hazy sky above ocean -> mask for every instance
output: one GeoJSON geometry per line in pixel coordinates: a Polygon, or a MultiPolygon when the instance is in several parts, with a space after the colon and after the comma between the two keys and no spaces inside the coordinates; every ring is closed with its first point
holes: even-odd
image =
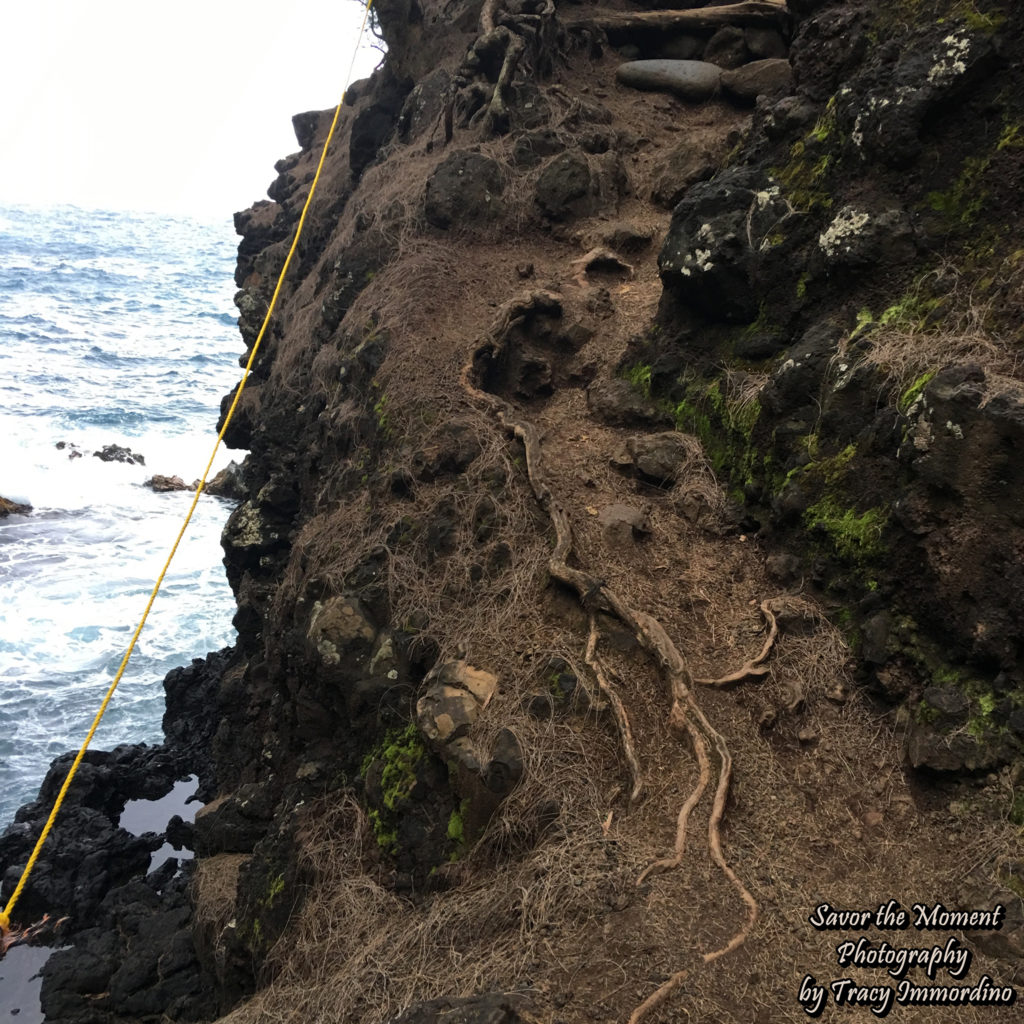
{"type": "MultiPolygon", "coordinates": [[[[357,0],[177,0],[172,5],[132,0],[37,0],[6,6],[0,52],[0,151],[0,200],[9,204],[71,204],[87,208],[135,209],[223,218],[261,198],[275,175],[273,162],[298,149],[291,126],[291,114],[334,106],[342,93],[364,8],[357,0]]],[[[368,31],[352,78],[366,77],[382,57],[368,31]]]]}

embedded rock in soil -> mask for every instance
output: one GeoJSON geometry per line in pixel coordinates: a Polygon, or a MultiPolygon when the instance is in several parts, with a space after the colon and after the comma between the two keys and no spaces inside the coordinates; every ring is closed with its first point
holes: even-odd
{"type": "Polygon", "coordinates": [[[654,184],[651,195],[654,202],[666,209],[673,210],[694,182],[710,179],[719,168],[721,155],[706,147],[696,147],[688,141],[677,146],[657,163],[654,173],[654,184]]]}
{"type": "Polygon", "coordinates": [[[555,130],[547,128],[524,133],[517,138],[514,144],[511,160],[515,166],[523,168],[530,168],[538,166],[548,157],[561,153],[566,149],[566,144],[555,130]]]}
{"type": "Polygon", "coordinates": [[[700,102],[710,99],[718,92],[722,71],[720,67],[706,61],[653,59],[629,62],[617,68],[616,77],[619,83],[636,89],[652,91],[669,92],[683,99],[700,102]]]}
{"type": "Polygon", "coordinates": [[[350,596],[336,596],[314,604],[306,639],[322,667],[329,672],[344,672],[353,656],[367,654],[377,636],[377,630],[358,599],[350,596]]]}
{"type": "Polygon", "coordinates": [[[963,729],[948,733],[939,732],[933,723],[915,721],[909,726],[905,740],[905,751],[907,760],[911,767],[958,773],[990,770],[1001,766],[1014,758],[1019,749],[1007,738],[991,731],[977,736],[963,729]]]}
{"type": "Polygon", "coordinates": [[[770,97],[779,97],[791,91],[793,86],[793,72],[789,61],[785,59],[766,59],[753,62],[734,70],[724,72],[721,81],[723,91],[741,100],[753,103],[759,95],[766,95],[770,97]]]}
{"type": "Polygon", "coordinates": [[[671,419],[654,402],[640,393],[629,381],[619,378],[595,381],[587,390],[587,406],[594,418],[609,425],[626,426],[661,423],[671,419]]]}
{"type": "Polygon", "coordinates": [[[1019,970],[1024,966],[1024,874],[1024,860],[1010,856],[999,856],[994,865],[979,867],[966,878],[960,895],[962,906],[984,908],[1002,905],[1005,909],[1005,915],[999,929],[982,929],[965,933],[967,944],[992,957],[1007,961],[1019,970]]]}
{"type": "Polygon", "coordinates": [[[561,221],[592,212],[596,190],[588,160],[579,152],[567,152],[557,157],[541,172],[536,185],[535,202],[545,216],[554,221],[561,221]]]}
{"type": "Polygon", "coordinates": [[[676,481],[693,456],[695,442],[692,437],[676,432],[664,432],[650,435],[638,435],[628,439],[626,445],[635,467],[640,474],[658,483],[671,483],[676,481]]]}
{"type": "Polygon", "coordinates": [[[414,1005],[392,1020],[389,1024],[524,1024],[525,1019],[517,1009],[526,1003],[525,997],[514,994],[485,994],[461,998],[440,998],[414,1005]]]}
{"type": "Polygon", "coordinates": [[[457,151],[450,154],[435,170],[426,184],[425,216],[432,225],[445,230],[453,226],[468,226],[496,219],[503,213],[504,205],[501,199],[503,188],[501,170],[497,162],[483,155],[469,151],[457,151]]]}
{"type": "Polygon", "coordinates": [[[628,544],[650,533],[650,524],[648,515],[639,509],[623,504],[612,504],[601,509],[598,514],[598,522],[603,526],[606,539],[613,545],[628,544]]]}

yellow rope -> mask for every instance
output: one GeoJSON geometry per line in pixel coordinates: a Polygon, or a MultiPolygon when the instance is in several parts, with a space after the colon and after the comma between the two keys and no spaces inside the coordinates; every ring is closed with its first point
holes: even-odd
{"type": "MultiPolygon", "coordinates": [[[[190,522],[222,440],[234,414],[259,348],[276,305],[283,282],[298,244],[309,208],[318,184],[329,146],[337,125],[344,100],[344,91],[335,111],[311,186],[301,213],[292,243],[278,278],[272,298],[240,381],[191,504],[164,565],[155,583],[144,611],[118,669],[56,799],[53,808],[13,893],[0,915],[0,934],[10,928],[11,914],[23,891],[44,844],[54,824],[71,783],[122,677],[167,572],[190,522]]],[[[352,76],[359,45],[364,33],[372,4],[370,0],[365,9],[361,27],[346,81],[352,76]]]]}

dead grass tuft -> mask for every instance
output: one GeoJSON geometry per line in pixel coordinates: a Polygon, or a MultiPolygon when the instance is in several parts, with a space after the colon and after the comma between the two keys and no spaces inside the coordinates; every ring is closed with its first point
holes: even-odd
{"type": "Polygon", "coordinates": [[[925,276],[894,306],[883,312],[877,325],[871,325],[866,334],[855,332],[839,349],[835,361],[859,360],[886,373],[891,385],[890,397],[902,394],[925,374],[952,367],[973,364],[985,371],[982,405],[1001,393],[1024,397],[1024,382],[1021,378],[1019,352],[1024,305],[1024,259],[1004,259],[994,279],[972,280],[950,263],[925,276]]]}

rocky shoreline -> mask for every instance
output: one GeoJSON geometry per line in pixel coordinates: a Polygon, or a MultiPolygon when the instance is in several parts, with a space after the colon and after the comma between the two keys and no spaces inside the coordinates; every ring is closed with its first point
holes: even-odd
{"type": "MultiPolygon", "coordinates": [[[[176,782],[197,778],[195,799],[205,804],[218,791],[210,750],[220,678],[232,659],[230,648],[169,673],[166,679],[165,743],[159,746],[125,745],[110,751],[87,751],[33,876],[16,909],[18,922],[46,922],[33,929],[32,944],[57,948],[42,970],[41,1006],[48,1021],[70,1022],[136,1020],[167,1014],[170,1020],[208,1020],[216,1009],[192,941],[189,889],[195,865],[193,827],[177,815],[139,836],[119,827],[120,816],[129,801],[156,801],[168,794],[176,782]],[[148,872],[151,855],[167,843],[183,853],[148,872]]],[[[65,754],[55,759],[34,801],[22,807],[0,838],[0,900],[7,902],[75,755],[65,754]]]]}

